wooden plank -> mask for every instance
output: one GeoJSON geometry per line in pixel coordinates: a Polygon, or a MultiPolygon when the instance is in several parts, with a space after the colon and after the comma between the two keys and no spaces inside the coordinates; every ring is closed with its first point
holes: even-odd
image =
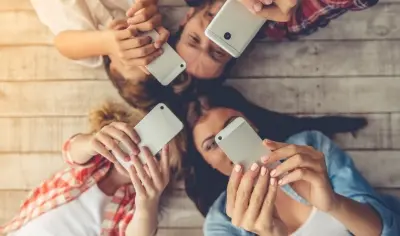
{"type": "Polygon", "coordinates": [[[11,154],[0,154],[0,166],[2,167],[2,171],[0,173],[0,189],[30,189],[37,186],[44,180],[48,178],[57,171],[61,170],[66,167],[61,157],[61,153],[51,154],[22,154],[15,153],[11,154]]]}
{"type": "MultiPolygon", "coordinates": [[[[20,117],[10,118],[0,118],[0,130],[9,135],[0,137],[0,148],[1,152],[13,153],[28,152],[56,152],[60,151],[62,143],[68,138],[74,134],[89,131],[89,123],[87,117],[20,117]]],[[[396,132],[390,128],[389,114],[360,114],[351,116],[367,117],[368,122],[368,126],[358,132],[354,135],[349,133],[343,134],[338,134],[335,140],[343,149],[388,149],[392,148],[391,135],[399,135],[400,131],[396,132]]]]}
{"type": "MultiPolygon", "coordinates": [[[[17,190],[34,188],[47,178],[65,166],[59,153],[38,153],[8,154],[0,154],[0,165],[4,171],[0,171],[0,190],[17,190]],[[11,179],[14,181],[9,181],[11,179]]],[[[386,188],[400,187],[400,173],[399,169],[400,163],[400,151],[349,151],[349,155],[353,158],[357,166],[360,170],[373,186],[378,187],[388,187],[386,188]]]]}
{"type": "MultiPolygon", "coordinates": [[[[168,204],[161,208],[160,215],[161,220],[159,226],[164,229],[160,232],[165,232],[165,228],[186,228],[185,231],[190,231],[191,228],[201,228],[204,220],[203,216],[197,211],[194,205],[191,201],[186,195],[185,191],[175,191],[168,199],[168,204]]],[[[29,191],[24,191],[18,190],[12,191],[6,190],[8,191],[0,191],[0,226],[13,218],[18,211],[20,205],[25,199],[29,191]]]]}
{"type": "Polygon", "coordinates": [[[0,64],[0,80],[14,81],[17,80],[35,80],[58,79],[106,79],[107,77],[103,68],[96,68],[98,69],[89,68],[73,63],[69,60],[61,56],[54,47],[42,46],[25,46],[23,47],[0,47],[0,58],[4,58],[0,64]]]}
{"type": "Polygon", "coordinates": [[[354,134],[350,133],[342,133],[336,135],[335,140],[339,145],[341,147],[345,149],[388,149],[392,148],[391,143],[392,145],[391,138],[392,140],[390,124],[390,119],[388,114],[358,114],[356,115],[345,115],[351,117],[364,117],[368,120],[368,125],[364,128],[354,134]]]}
{"type": "Polygon", "coordinates": [[[38,118],[32,117],[26,118],[0,118],[0,130],[7,135],[0,136],[0,148],[1,152],[12,152],[16,153],[21,152],[55,152],[60,151],[62,145],[68,138],[77,133],[89,132],[89,123],[87,117],[42,117],[38,118]]]}
{"type": "Polygon", "coordinates": [[[122,100],[119,95],[110,82],[106,80],[100,81],[79,81],[73,83],[69,81],[57,81],[59,82],[49,81],[16,83],[10,82],[0,82],[0,106],[1,116],[33,116],[37,115],[44,116],[82,116],[87,115],[90,110],[94,107],[102,104],[105,100],[120,101],[122,100]]]}
{"type": "Polygon", "coordinates": [[[305,78],[299,79],[289,78],[267,79],[254,79],[250,78],[229,80],[228,83],[242,92],[242,94],[255,103],[266,108],[282,112],[295,113],[365,113],[396,112],[400,111],[400,106],[398,106],[400,82],[399,78],[377,77],[368,77],[364,78],[337,78],[333,79],[313,78],[305,78]]]}
{"type": "Polygon", "coordinates": [[[397,62],[400,61],[400,43],[397,41],[298,41],[296,42],[257,42],[250,46],[248,51],[244,55],[238,59],[237,65],[233,70],[231,74],[235,77],[308,77],[306,76],[318,77],[341,76],[339,77],[356,76],[375,76],[373,75],[385,76],[400,75],[400,68],[397,62]]]}
{"type": "MultiPolygon", "coordinates": [[[[33,10],[33,8],[29,0],[0,0],[0,11],[22,11],[33,10]]],[[[181,6],[185,5],[185,1],[183,0],[160,0],[159,3],[162,6],[181,6]]]]}
{"type": "Polygon", "coordinates": [[[392,114],[391,119],[391,129],[392,143],[391,145],[393,148],[400,149],[400,114],[392,114]]]}

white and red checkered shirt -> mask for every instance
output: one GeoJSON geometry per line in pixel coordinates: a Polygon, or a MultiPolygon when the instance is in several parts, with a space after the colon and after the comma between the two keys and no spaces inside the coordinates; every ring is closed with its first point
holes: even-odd
{"type": "MultiPolygon", "coordinates": [[[[17,230],[30,221],[51,210],[76,199],[91,187],[99,182],[108,172],[113,165],[100,155],[95,156],[84,166],[75,164],[69,157],[70,138],[63,146],[63,157],[70,166],[70,167],[53,175],[51,178],[45,181],[38,187],[32,190],[25,201],[22,204],[19,212],[17,216],[5,225],[0,227],[0,234],[11,232],[17,230]]],[[[135,195],[133,185],[125,185],[118,189],[110,202],[106,207],[104,215],[104,219],[101,226],[101,235],[117,235],[121,236],[125,235],[126,228],[133,216],[135,201],[135,195]]]]}

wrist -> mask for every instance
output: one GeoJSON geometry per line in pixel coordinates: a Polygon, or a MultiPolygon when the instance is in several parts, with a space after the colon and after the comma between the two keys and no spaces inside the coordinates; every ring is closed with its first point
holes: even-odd
{"type": "Polygon", "coordinates": [[[339,213],[343,207],[344,201],[344,197],[338,194],[334,193],[333,202],[332,207],[326,212],[329,214],[334,216],[335,215],[339,214],[339,213]]]}
{"type": "Polygon", "coordinates": [[[102,45],[104,45],[104,55],[111,55],[112,53],[112,48],[111,43],[114,39],[113,40],[114,32],[113,30],[104,30],[102,31],[98,31],[99,33],[99,38],[102,45]]]}

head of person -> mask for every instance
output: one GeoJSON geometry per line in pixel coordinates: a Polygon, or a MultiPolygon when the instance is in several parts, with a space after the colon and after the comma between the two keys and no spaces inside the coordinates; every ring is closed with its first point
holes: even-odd
{"type": "MultiPolygon", "coordinates": [[[[89,115],[89,121],[91,128],[92,133],[100,131],[103,127],[114,122],[122,122],[127,124],[132,127],[136,126],[140,120],[144,118],[147,112],[139,109],[133,108],[127,104],[121,103],[110,102],[106,102],[99,107],[91,111],[89,115]]],[[[180,132],[169,144],[169,160],[171,173],[171,178],[170,185],[172,186],[174,182],[180,179],[182,175],[182,159],[186,152],[187,145],[186,142],[186,137],[184,132],[180,132]]]]}
{"type": "Polygon", "coordinates": [[[175,47],[177,52],[187,63],[187,73],[191,76],[197,79],[208,80],[223,78],[235,61],[229,54],[210,40],[205,34],[205,30],[222,6],[225,0],[209,0],[207,1],[202,1],[201,5],[189,8],[182,22],[179,30],[173,38],[175,47]]]}

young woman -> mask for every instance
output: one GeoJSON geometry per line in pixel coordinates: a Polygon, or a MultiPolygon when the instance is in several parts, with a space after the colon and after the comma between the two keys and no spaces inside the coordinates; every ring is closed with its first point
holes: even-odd
{"type": "Polygon", "coordinates": [[[380,196],[365,180],[356,169],[350,157],[342,151],[328,138],[318,131],[301,131],[292,128],[289,133],[286,126],[279,124],[279,118],[275,120],[259,119],[257,115],[249,113],[245,106],[227,100],[213,104],[212,96],[208,96],[208,102],[203,103],[201,113],[192,122],[192,151],[186,164],[190,167],[186,177],[186,189],[189,195],[203,214],[207,214],[204,230],[205,235],[259,235],[263,236],[304,235],[312,236],[317,235],[377,235],[392,236],[400,234],[400,201],[393,198],[380,196]],[[214,142],[214,136],[235,118],[240,116],[248,120],[263,138],[268,138],[263,144],[273,152],[265,157],[260,157],[263,165],[255,164],[246,172],[239,166],[234,165],[214,142]],[[277,161],[281,162],[276,168],[269,170],[264,166],[277,161]]]}
{"type": "Polygon", "coordinates": [[[57,173],[32,191],[22,206],[19,213],[11,222],[0,228],[0,233],[14,236],[35,235],[47,236],[66,235],[136,235],[153,236],[157,230],[160,199],[168,184],[176,176],[181,158],[179,154],[183,153],[184,141],[179,135],[168,145],[164,147],[159,161],[151,156],[147,148],[139,150],[137,144],[141,140],[131,127],[137,124],[144,115],[140,111],[114,105],[105,106],[100,111],[93,113],[91,121],[95,131],[90,134],[78,134],[66,142],[63,149],[63,157],[71,167],[57,173]],[[117,165],[113,153],[121,152],[117,145],[118,141],[131,149],[130,158],[133,164],[127,173],[122,167],[117,165]],[[144,152],[148,162],[144,167],[137,157],[138,152],[144,152]]]}

